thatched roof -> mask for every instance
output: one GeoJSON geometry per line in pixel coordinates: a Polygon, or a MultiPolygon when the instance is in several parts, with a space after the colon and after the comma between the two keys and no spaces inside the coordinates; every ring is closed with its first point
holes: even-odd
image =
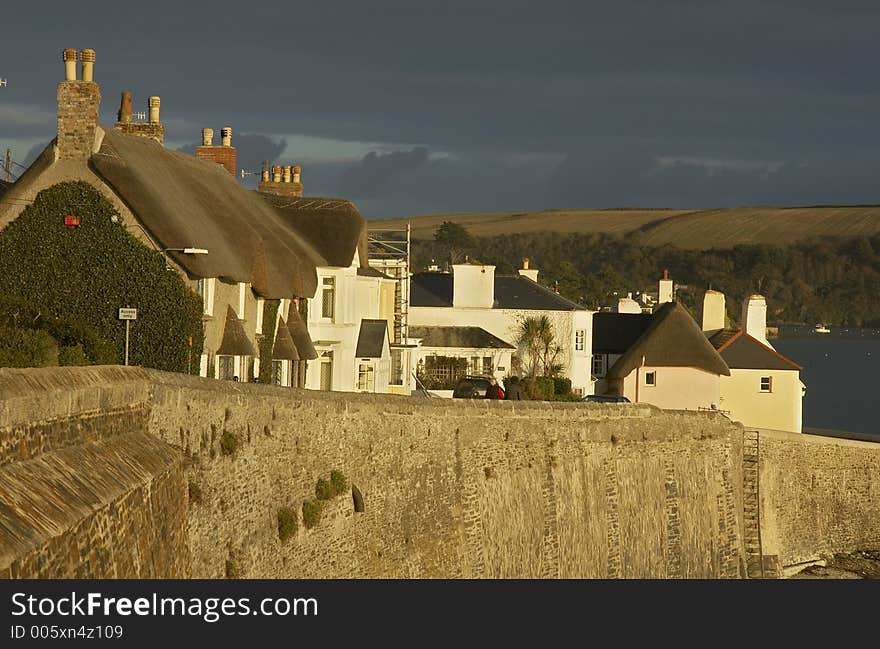
{"type": "Polygon", "coordinates": [[[223,336],[220,346],[216,352],[219,355],[246,356],[257,356],[256,352],[243,327],[242,322],[237,316],[231,305],[227,305],[226,319],[223,336]]]}
{"type": "MultiPolygon", "coordinates": [[[[279,196],[273,194],[259,193],[263,200],[273,207],[281,217],[283,221],[300,234],[327,260],[325,265],[347,267],[351,265],[355,252],[361,244],[366,244],[366,220],[349,200],[328,198],[279,196]]],[[[365,248],[360,255],[361,266],[367,266],[367,256],[365,248]]]]}
{"type": "Polygon", "coordinates": [[[295,305],[292,301],[288,309],[287,326],[300,360],[313,360],[318,358],[318,355],[307,329],[306,325],[301,318],[295,305]]]}
{"type": "Polygon", "coordinates": [[[219,165],[166,149],[157,142],[147,138],[127,135],[105,128],[101,149],[90,158],[90,165],[128,206],[152,238],[163,248],[193,247],[208,249],[208,255],[192,255],[170,252],[171,257],[193,277],[217,277],[233,281],[251,283],[256,293],[266,298],[278,298],[313,295],[317,287],[316,266],[329,263],[301,233],[255,193],[242,189],[234,178],[219,165]]]}
{"type": "Polygon", "coordinates": [[[655,312],[651,324],[624,354],[615,363],[608,371],[608,378],[622,378],[641,365],[652,367],[688,367],[700,369],[713,374],[729,376],[730,370],[722,358],[711,344],[695,321],[678,302],[666,303],[655,312]]]}
{"type": "Polygon", "coordinates": [[[284,319],[280,318],[278,324],[272,355],[274,360],[288,360],[295,361],[300,359],[299,355],[289,330],[284,319]]]}

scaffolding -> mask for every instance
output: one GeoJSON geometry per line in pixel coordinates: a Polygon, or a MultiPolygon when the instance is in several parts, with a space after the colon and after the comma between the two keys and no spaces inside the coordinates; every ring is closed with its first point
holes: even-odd
{"type": "Polygon", "coordinates": [[[405,229],[368,229],[368,256],[370,265],[396,281],[394,307],[394,321],[392,345],[408,345],[408,312],[410,289],[410,272],[411,228],[408,222],[405,229]]]}

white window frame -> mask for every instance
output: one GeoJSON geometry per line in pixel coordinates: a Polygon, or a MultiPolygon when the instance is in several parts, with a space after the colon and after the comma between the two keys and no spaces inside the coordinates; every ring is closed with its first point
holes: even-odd
{"type": "Polygon", "coordinates": [[[391,364],[390,362],[391,376],[389,381],[389,385],[401,386],[405,384],[405,380],[404,351],[405,350],[397,348],[398,349],[391,349],[391,364]],[[399,377],[395,376],[394,367],[394,359],[395,355],[399,355],[400,369],[399,377]],[[399,382],[395,381],[399,378],[399,382]]]}
{"type": "Polygon", "coordinates": [[[203,302],[203,314],[209,316],[213,316],[213,312],[215,289],[215,278],[201,278],[197,280],[197,291],[203,302]]]}
{"type": "Polygon", "coordinates": [[[762,393],[773,393],[772,387],[773,381],[773,376],[761,376],[759,384],[759,391],[762,393]],[[765,389],[764,385],[765,379],[767,383],[767,387],[765,389]]]}
{"type": "Polygon", "coordinates": [[[644,385],[648,387],[656,387],[657,383],[657,374],[655,370],[645,372],[644,377],[644,385]],[[649,376],[651,380],[649,383],[649,376]]]}
{"type": "Polygon", "coordinates": [[[375,376],[376,372],[375,363],[370,359],[360,359],[358,363],[356,385],[358,392],[375,392],[375,376]],[[362,385],[362,376],[364,379],[362,385]]]}
{"type": "Polygon", "coordinates": [[[575,331],[575,338],[574,349],[581,352],[585,351],[586,335],[586,329],[579,329],[575,331]]]}
{"type": "Polygon", "coordinates": [[[594,354],[591,359],[591,371],[594,376],[601,378],[605,376],[607,372],[606,362],[606,358],[604,354],[594,354]],[[597,361],[599,361],[601,367],[600,371],[596,371],[597,361]]]}
{"type": "Polygon", "coordinates": [[[337,301],[337,284],[336,277],[331,275],[321,277],[321,283],[319,287],[320,291],[320,316],[322,321],[334,323],[336,321],[337,301]],[[328,292],[331,296],[330,303],[330,315],[325,315],[325,304],[327,304],[325,296],[328,292]]]}

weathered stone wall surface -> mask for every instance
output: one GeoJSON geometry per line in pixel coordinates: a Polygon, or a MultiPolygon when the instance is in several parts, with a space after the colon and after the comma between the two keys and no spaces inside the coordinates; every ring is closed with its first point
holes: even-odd
{"type": "Polygon", "coordinates": [[[190,460],[189,480],[200,497],[190,505],[189,532],[193,577],[449,577],[738,577],[742,571],[738,528],[740,430],[722,418],[684,413],[662,413],[652,407],[438,400],[304,391],[211,381],[151,372],[155,383],[150,429],[167,442],[181,447],[190,460]],[[314,498],[317,478],[328,478],[331,470],[341,470],[364,497],[364,512],[356,512],[350,491],[328,503],[318,525],[306,530],[301,517],[296,535],[280,542],[276,515],[282,506],[301,512],[302,502],[314,498]],[[221,444],[224,433],[238,440],[234,452],[226,455],[221,444]]]}
{"type": "Polygon", "coordinates": [[[837,552],[880,548],[880,444],[782,432],[762,431],[760,435],[759,473],[762,545],[765,556],[776,556],[778,564],[783,568],[809,562],[837,552]]]}
{"type": "MultiPolygon", "coordinates": [[[[225,577],[743,577],[743,429],[714,413],[663,412],[649,406],[441,400],[310,391],[214,381],[129,367],[0,370],[0,576],[225,577]],[[302,515],[303,502],[314,499],[316,482],[335,469],[346,474],[351,488],[324,504],[320,522],[307,530],[302,515]],[[297,512],[298,530],[283,542],[278,535],[278,511],[284,506],[297,512]],[[352,484],[364,503],[358,512],[352,484]]],[[[760,464],[761,520],[765,555],[778,555],[785,566],[828,552],[877,545],[880,540],[880,445],[788,434],[761,434],[760,464]]]]}
{"type": "Polygon", "coordinates": [[[187,577],[189,560],[186,532],[187,503],[182,454],[147,432],[151,383],[147,373],[129,367],[0,370],[0,577],[187,577]]]}

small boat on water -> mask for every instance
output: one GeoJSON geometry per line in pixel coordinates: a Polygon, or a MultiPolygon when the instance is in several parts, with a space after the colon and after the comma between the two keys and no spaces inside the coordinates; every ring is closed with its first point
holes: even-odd
{"type": "Polygon", "coordinates": [[[830,329],[823,324],[818,324],[813,329],[814,333],[823,334],[828,334],[830,333],[830,329]]]}

